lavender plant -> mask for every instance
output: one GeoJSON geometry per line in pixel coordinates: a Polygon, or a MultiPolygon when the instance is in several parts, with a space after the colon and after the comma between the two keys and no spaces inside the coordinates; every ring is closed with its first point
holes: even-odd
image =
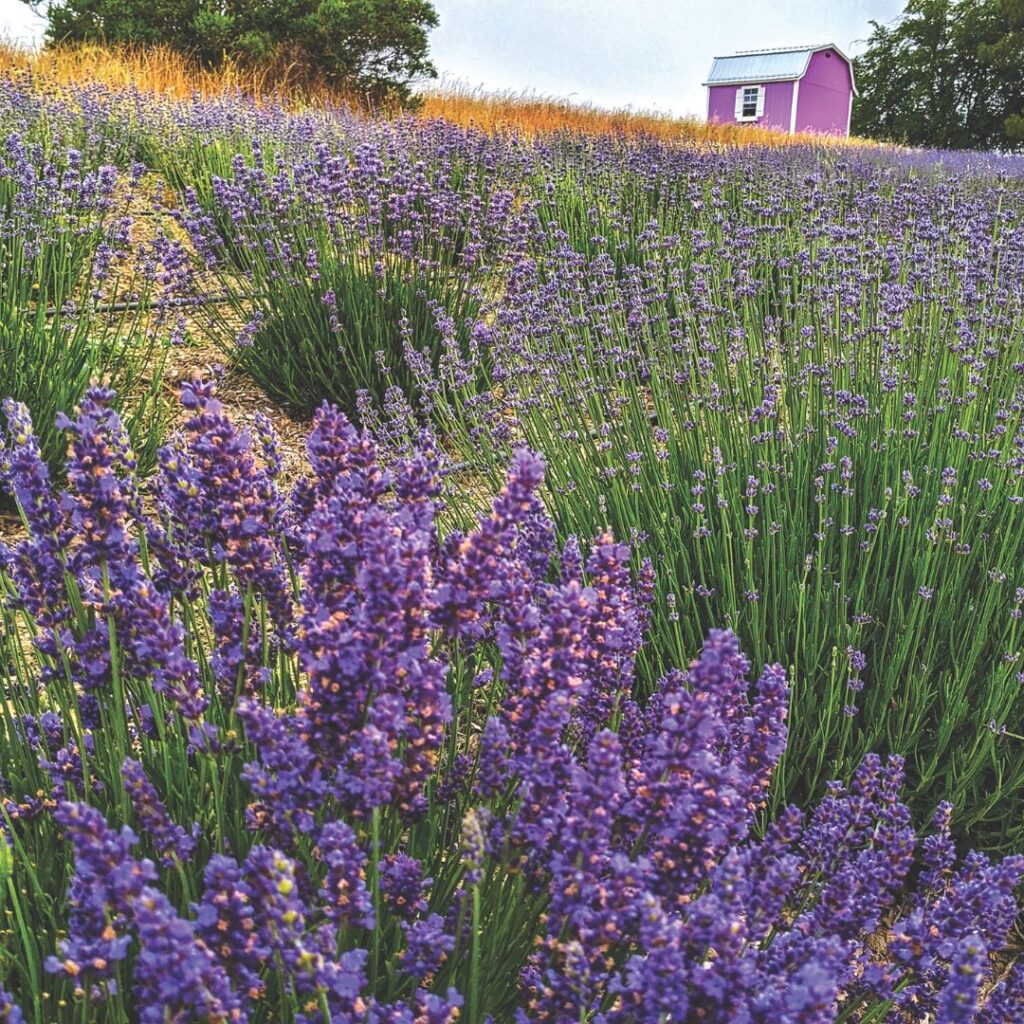
{"type": "Polygon", "coordinates": [[[355,145],[351,152],[318,141],[303,161],[278,151],[272,162],[255,141],[251,163],[236,155],[230,176],[205,178],[213,199],[189,185],[180,218],[200,259],[213,274],[228,303],[210,308],[209,330],[272,397],[305,414],[326,398],[354,412],[358,391],[367,390],[382,398],[389,380],[434,373],[464,383],[468,365],[485,370],[486,353],[480,353],[479,305],[506,251],[514,195],[506,189],[491,190],[459,148],[427,162],[402,149],[395,152],[388,137],[355,145]]]}
{"type": "MultiPolygon", "coordinates": [[[[904,755],[922,809],[949,795],[965,810],[961,825],[1002,844],[1019,844],[1017,805],[1024,768],[1020,704],[1021,474],[1022,203],[1019,177],[952,177],[934,165],[925,173],[873,154],[836,163],[802,152],[715,155],[609,144],[595,160],[607,181],[591,216],[570,233],[558,183],[580,155],[570,147],[552,154],[550,195],[538,200],[528,246],[511,271],[489,333],[492,387],[451,389],[435,378],[423,382],[422,395],[438,434],[461,461],[496,481],[512,449],[525,441],[548,460],[552,515],[561,536],[593,534],[609,526],[655,560],[661,584],[654,612],[659,642],[641,671],[646,685],[696,647],[707,629],[728,623],[759,662],[780,659],[794,679],[792,736],[774,806],[820,792],[828,778],[848,775],[870,749],[904,755]],[[624,202],[640,162],[652,196],[668,190],[676,198],[670,224],[652,220],[636,235],[626,222],[604,236],[592,232],[624,202]]],[[[380,437],[400,450],[415,434],[417,400],[375,414],[380,437]]]]}
{"type": "Polygon", "coordinates": [[[86,172],[77,150],[64,155],[63,167],[44,158],[40,146],[25,144],[17,134],[7,135],[0,153],[0,395],[26,403],[42,425],[40,441],[44,457],[55,468],[63,457],[62,439],[53,426],[57,413],[72,410],[93,377],[104,376],[127,397],[125,425],[146,465],[153,465],[163,414],[159,397],[162,367],[161,318],[133,308],[157,301],[177,274],[189,272],[181,252],[161,237],[141,252],[131,244],[132,209],[144,170],[140,164],[123,176],[112,165],[86,172]],[[130,307],[116,318],[95,313],[97,307],[126,305],[130,307]]]}
{"type": "Polygon", "coordinates": [[[0,246],[13,367],[1,472],[23,513],[26,535],[2,555],[0,762],[0,1018],[36,1021],[728,1021],[1015,1021],[1024,1016],[1013,893],[1021,877],[1020,534],[1022,196],[1020,163],[1009,158],[875,150],[699,151],[638,139],[493,135],[408,118],[389,122],[228,98],[182,102],[89,86],[64,91],[2,80],[0,124],[12,137],[0,177],[0,246]],[[184,423],[148,480],[133,400],[162,357],[141,319],[99,317],[108,300],[140,298],[173,333],[160,293],[229,301],[190,310],[191,330],[212,335],[278,398],[315,415],[303,479],[286,489],[272,428],[258,416],[251,437],[225,417],[210,383],[183,386],[184,423]],[[157,224],[173,210],[197,260],[163,238],[141,253],[129,236],[136,207],[157,224]],[[88,379],[108,371],[127,401],[88,379]]]}
{"type": "Polygon", "coordinates": [[[948,803],[919,834],[902,799],[903,761],[866,756],[848,785],[834,783],[818,806],[765,818],[770,781],[786,747],[789,686],[782,667],[769,664],[756,680],[733,632],[713,631],[686,670],[670,669],[640,702],[635,669],[651,627],[655,581],[649,562],[630,572],[630,550],[607,535],[559,549],[540,494],[546,467],[533,452],[518,451],[492,508],[464,533],[438,532],[446,485],[429,439],[385,468],[371,439],[331,406],[320,408],[309,437],[307,473],[285,494],[274,439],[264,423],[256,440],[226,416],[208,382],[181,388],[189,419],[163,450],[154,481],[138,480],[110,391],[92,387],[70,421],[67,489],[54,489],[25,408],[10,401],[3,476],[22,508],[30,533],[3,555],[2,649],[7,673],[0,729],[4,983],[0,1009],[11,1020],[228,1021],[870,1021],[911,1019],[1014,1021],[1022,1011],[1020,971],[1007,960],[1024,857],[956,856],[948,803]]]}

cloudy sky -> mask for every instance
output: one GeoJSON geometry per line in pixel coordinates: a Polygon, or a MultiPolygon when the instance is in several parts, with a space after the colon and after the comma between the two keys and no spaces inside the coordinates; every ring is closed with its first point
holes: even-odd
{"type": "MultiPolygon", "coordinates": [[[[889,22],[901,12],[904,0],[434,0],[441,24],[431,37],[431,55],[445,80],[473,87],[527,91],[608,106],[702,114],[704,109],[703,79],[713,56],[742,49],[829,41],[855,53],[870,31],[870,20],[889,22]]],[[[42,27],[20,0],[0,0],[0,34],[27,42],[39,36],[42,27]]]]}

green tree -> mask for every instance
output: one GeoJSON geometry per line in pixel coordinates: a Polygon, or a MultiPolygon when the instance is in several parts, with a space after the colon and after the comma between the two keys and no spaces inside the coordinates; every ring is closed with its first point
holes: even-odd
{"type": "Polygon", "coordinates": [[[102,41],[111,43],[166,44],[212,67],[229,58],[265,63],[344,88],[376,103],[388,97],[408,98],[412,80],[437,75],[428,57],[428,31],[439,23],[431,0],[50,0],[22,0],[48,20],[47,40],[51,43],[71,41],[102,41]]]}
{"type": "Polygon", "coordinates": [[[998,0],[996,6],[1002,29],[996,41],[983,44],[979,55],[995,69],[1004,85],[1005,104],[1003,125],[1008,147],[1024,149],[1024,0],[998,0]]]}
{"type": "Polygon", "coordinates": [[[902,16],[890,27],[873,21],[867,51],[854,62],[860,96],[854,106],[853,129],[856,133],[905,143],[946,148],[1015,148],[1024,138],[1024,0],[909,0],[902,16]]]}

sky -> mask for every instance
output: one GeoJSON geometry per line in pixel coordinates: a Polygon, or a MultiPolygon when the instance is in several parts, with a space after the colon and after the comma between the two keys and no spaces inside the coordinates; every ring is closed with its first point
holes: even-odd
{"type": "MultiPolygon", "coordinates": [[[[431,56],[444,82],[475,88],[528,92],[603,106],[703,116],[705,105],[703,82],[713,57],[743,49],[832,42],[852,55],[860,51],[870,32],[870,21],[890,22],[901,12],[905,0],[433,0],[441,23],[431,34],[431,56]]],[[[0,0],[0,35],[27,43],[39,39],[43,26],[20,0],[0,0]]]]}

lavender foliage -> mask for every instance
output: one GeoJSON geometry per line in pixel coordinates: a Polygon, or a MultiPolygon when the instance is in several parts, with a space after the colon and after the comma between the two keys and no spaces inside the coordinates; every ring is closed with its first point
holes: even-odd
{"type": "Polygon", "coordinates": [[[5,400],[0,479],[23,519],[0,552],[0,950],[0,1019],[15,1021],[410,1022],[1004,1022],[1024,1019],[1018,933],[1024,770],[1020,705],[1024,474],[1024,174],[1014,158],[805,146],[710,151],[642,138],[491,133],[413,118],[377,119],[230,97],[172,102],[135,91],[0,79],[0,382],[5,400]],[[235,423],[208,379],[180,381],[181,426],[158,451],[164,347],[195,336],[214,341],[275,398],[313,418],[298,476],[267,416],[235,423]]]}
{"type": "MultiPolygon", "coordinates": [[[[195,383],[183,397],[195,409],[152,484],[141,484],[110,456],[116,426],[103,393],[90,394],[73,421],[69,487],[35,503],[43,536],[27,539],[63,568],[46,600],[10,601],[11,612],[47,609],[32,659],[47,668],[52,698],[96,696],[101,714],[65,719],[41,708],[36,674],[15,673],[11,697],[24,711],[4,758],[8,836],[19,848],[68,845],[72,872],[46,967],[67,1006],[111,1004],[134,1020],[455,1020],[642,1022],[668,1020],[871,1020],[884,1006],[908,1019],[1001,1020],[1021,1009],[1016,973],[998,973],[1011,945],[1024,857],[958,856],[949,836],[953,809],[944,803],[924,836],[912,825],[901,758],[866,757],[848,784],[835,783],[813,808],[770,814],[771,781],[786,750],[790,692],[785,671],[770,664],[755,678],[734,632],[714,630],[686,670],[669,670],[645,697],[636,670],[648,643],[651,568],[630,574],[630,549],[604,535],[559,557],[543,500],[544,462],[522,450],[493,506],[463,533],[440,536],[443,483],[430,446],[383,466],[372,440],[330,407],[320,411],[309,441],[309,472],[287,496],[274,483],[272,448],[259,450],[219,410],[212,387],[195,383]],[[224,687],[221,611],[228,593],[250,595],[239,616],[275,642],[241,643],[237,687],[224,687]],[[151,634],[131,629],[139,592],[185,658],[154,654],[151,634]],[[36,814],[22,814],[41,771],[55,788],[36,814]],[[57,748],[80,752],[75,772],[56,778],[50,766],[57,748]],[[176,485],[187,465],[208,482],[189,495],[176,485]],[[89,649],[103,669],[83,676],[72,653],[89,649]],[[130,816],[161,861],[139,858],[130,816]],[[159,496],[154,512],[129,498],[136,486],[159,496]],[[169,802],[197,825],[192,835],[172,819],[169,802]],[[164,573],[163,558],[187,563],[188,573],[164,573]],[[266,528],[246,530],[245,511],[256,512],[266,528]],[[152,783],[157,765],[168,803],[152,783]],[[258,571],[251,543],[267,553],[258,571]]],[[[28,451],[24,414],[14,409],[12,451],[28,451]]],[[[49,856],[34,869],[41,882],[63,862],[49,856]]],[[[36,587],[13,562],[6,581],[36,587]]]]}

